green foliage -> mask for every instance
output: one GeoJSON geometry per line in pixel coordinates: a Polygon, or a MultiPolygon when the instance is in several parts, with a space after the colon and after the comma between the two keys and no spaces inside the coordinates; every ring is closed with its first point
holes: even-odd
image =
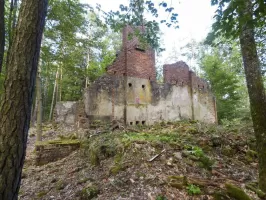
{"type": "MultiPolygon", "coordinates": [[[[107,13],[103,12],[107,24],[114,30],[120,32],[123,27],[129,25],[133,27],[140,26],[145,26],[145,32],[139,32],[139,29],[135,29],[134,33],[144,45],[149,45],[158,52],[165,50],[161,46],[159,40],[160,40],[160,36],[159,23],[165,24],[168,27],[173,27],[178,28],[178,23],[177,18],[178,14],[173,12],[174,8],[168,5],[164,1],[157,6],[152,1],[136,0],[130,0],[129,5],[120,5],[120,9],[117,11],[111,11],[107,13]],[[170,16],[166,19],[161,19],[157,21],[155,20],[157,18],[159,17],[159,9],[162,8],[170,16]],[[144,15],[144,11],[148,11],[152,15],[155,19],[151,20],[147,20],[144,15]]],[[[101,5],[99,3],[96,8],[101,11],[101,5]]]]}
{"type": "Polygon", "coordinates": [[[189,184],[186,188],[189,195],[196,195],[201,194],[201,191],[199,187],[192,184],[189,184]]]}
{"type": "Polygon", "coordinates": [[[90,185],[77,192],[75,196],[82,200],[87,200],[94,199],[98,195],[100,191],[98,187],[95,185],[90,185]]]}
{"type": "Polygon", "coordinates": [[[200,55],[200,50],[201,46],[196,40],[192,39],[192,40],[180,49],[182,53],[180,54],[188,59],[189,63],[189,67],[197,74],[198,74],[198,70],[195,64],[193,63],[199,59],[200,55]]]}
{"type": "Polygon", "coordinates": [[[204,154],[203,150],[199,147],[196,146],[192,146],[190,151],[189,151],[191,154],[196,156],[197,157],[202,157],[204,154]]]}
{"type": "Polygon", "coordinates": [[[118,163],[119,163],[121,157],[119,157],[123,149],[123,147],[120,136],[116,137],[112,134],[112,136],[109,132],[108,134],[104,134],[99,137],[95,138],[94,137],[87,140],[82,143],[81,147],[86,155],[88,154],[89,159],[92,165],[98,165],[102,159],[117,156],[116,158],[118,163]]]}
{"type": "Polygon", "coordinates": [[[218,44],[215,47],[207,45],[202,42],[198,43],[193,40],[186,45],[182,48],[184,56],[193,63],[197,63],[197,65],[192,65],[194,71],[207,81],[211,87],[211,90],[216,98],[218,117],[220,123],[224,120],[232,120],[236,118],[249,118],[250,114],[248,96],[243,67],[242,63],[242,59],[239,46],[235,40],[229,41],[224,38],[220,37],[215,40],[218,44]]]}
{"type": "Polygon", "coordinates": [[[104,24],[100,23],[99,18],[94,12],[89,10],[87,5],[80,4],[79,0],[51,0],[49,6],[46,27],[42,44],[41,53],[41,60],[40,64],[42,81],[44,87],[43,91],[44,95],[43,100],[45,118],[47,120],[51,105],[55,82],[57,83],[56,94],[56,101],[60,100],[65,101],[76,101],[81,100],[86,81],[92,82],[100,76],[106,71],[106,67],[112,63],[115,58],[116,50],[120,47],[121,41],[119,36],[108,29],[104,24]],[[59,72],[58,78],[56,80],[56,73],[59,72]]]}
{"type": "Polygon", "coordinates": [[[212,27],[212,31],[209,35],[207,39],[209,42],[213,42],[214,39],[217,38],[222,35],[226,37],[227,38],[237,38],[239,35],[239,30],[240,22],[248,23],[253,23],[254,27],[262,27],[265,25],[265,21],[266,11],[265,1],[261,0],[257,0],[253,1],[253,10],[254,16],[253,14],[254,19],[252,21],[247,21],[246,17],[239,19],[238,12],[243,9],[245,2],[246,1],[238,0],[211,0],[212,5],[217,5],[217,8],[215,17],[216,21],[213,25],[212,27]]]}
{"type": "MultiPolygon", "coordinates": [[[[213,53],[204,55],[201,60],[201,64],[203,72],[203,76],[209,81],[212,90],[216,98],[217,108],[218,120],[220,121],[223,119],[232,119],[238,117],[238,113],[237,112],[240,105],[241,94],[240,93],[240,79],[238,75],[235,71],[236,69],[232,68],[226,61],[222,60],[219,54],[218,50],[214,49],[213,53]]],[[[242,98],[248,98],[243,95],[242,98]]],[[[234,67],[236,66],[231,66],[234,67]]]]}
{"type": "Polygon", "coordinates": [[[44,37],[42,42],[40,67],[42,80],[44,88],[44,96],[43,101],[45,117],[49,113],[55,81],[58,84],[56,96],[59,101],[59,92],[61,95],[61,100],[79,100],[82,95],[82,90],[84,86],[86,61],[87,54],[89,46],[88,31],[88,25],[87,10],[86,6],[80,4],[78,0],[51,0],[49,4],[44,37]],[[60,74],[56,81],[56,72],[60,74]]]}
{"type": "Polygon", "coordinates": [[[211,170],[214,163],[214,160],[211,159],[207,156],[206,156],[201,148],[197,146],[193,146],[187,145],[184,147],[188,150],[187,152],[193,156],[195,156],[197,160],[198,162],[199,160],[199,166],[208,170],[211,170]]]}
{"type": "Polygon", "coordinates": [[[228,39],[237,39],[239,36],[239,32],[241,25],[239,24],[247,24],[251,25],[254,29],[255,33],[256,46],[261,65],[262,72],[265,78],[266,66],[266,60],[265,56],[266,48],[265,38],[266,30],[265,26],[266,18],[265,19],[266,13],[266,2],[262,0],[256,0],[252,1],[252,7],[253,17],[252,21],[247,18],[247,16],[239,17],[239,13],[243,10],[244,5],[247,1],[237,0],[211,0],[212,4],[213,5],[217,6],[216,14],[215,17],[216,21],[212,26],[212,31],[208,35],[205,42],[209,44],[215,45],[223,43],[220,41],[216,41],[216,39],[222,36],[228,39]]]}
{"type": "Polygon", "coordinates": [[[177,134],[173,133],[164,133],[154,134],[146,133],[142,132],[144,133],[130,133],[124,134],[123,139],[122,141],[126,143],[128,142],[141,141],[159,142],[166,142],[164,143],[170,142],[174,142],[178,141],[178,139],[177,134]]]}
{"type": "Polygon", "coordinates": [[[215,161],[211,159],[205,155],[204,155],[200,157],[199,162],[200,160],[199,166],[205,169],[210,170],[211,170],[213,165],[214,165],[215,161]]]}
{"type": "Polygon", "coordinates": [[[156,200],[167,200],[167,198],[165,196],[161,195],[160,195],[156,197],[156,200]]]}
{"type": "Polygon", "coordinates": [[[111,166],[110,171],[113,175],[115,175],[121,171],[125,169],[125,167],[123,165],[123,155],[120,153],[116,155],[114,159],[114,164],[115,165],[111,166]]]}

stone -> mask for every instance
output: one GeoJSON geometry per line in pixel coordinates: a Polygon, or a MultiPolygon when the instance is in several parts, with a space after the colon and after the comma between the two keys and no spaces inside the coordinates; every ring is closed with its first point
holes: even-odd
{"type": "Polygon", "coordinates": [[[167,160],[167,165],[169,166],[173,166],[173,158],[172,157],[167,160]]]}
{"type": "Polygon", "coordinates": [[[175,158],[176,158],[180,160],[182,160],[182,154],[179,152],[175,152],[174,154],[175,158]]]}

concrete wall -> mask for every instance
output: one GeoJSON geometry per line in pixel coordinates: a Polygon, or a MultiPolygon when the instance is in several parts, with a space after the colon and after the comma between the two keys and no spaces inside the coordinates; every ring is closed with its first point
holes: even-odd
{"type": "Polygon", "coordinates": [[[168,84],[158,84],[149,80],[132,77],[128,77],[128,84],[133,84],[127,91],[127,123],[130,124],[135,125],[136,123],[141,124],[147,124],[149,125],[159,121],[175,121],[183,119],[187,119],[192,117],[192,113],[189,90],[188,86],[179,86],[168,84]]]}
{"type": "Polygon", "coordinates": [[[117,120],[124,120],[124,92],[123,94],[124,89],[123,85],[124,81],[123,77],[114,76],[110,76],[106,75],[106,76],[101,77],[97,80],[88,88],[86,90],[84,94],[85,111],[89,120],[100,120],[111,121],[113,116],[117,120]]]}
{"type": "Polygon", "coordinates": [[[145,79],[133,77],[109,76],[105,76],[95,82],[90,88],[86,90],[84,100],[86,113],[93,118],[106,119],[115,119],[123,121],[126,120],[126,123],[130,125],[143,124],[151,125],[160,121],[175,121],[183,119],[193,119],[209,123],[216,123],[216,113],[213,95],[207,90],[203,90],[199,88],[188,85],[179,85],[167,83],[161,84],[145,79]]]}
{"type": "Polygon", "coordinates": [[[54,116],[55,122],[60,123],[64,123],[68,125],[73,125],[75,124],[77,109],[77,102],[73,101],[67,101],[63,102],[57,102],[55,108],[54,112],[54,116]]]}

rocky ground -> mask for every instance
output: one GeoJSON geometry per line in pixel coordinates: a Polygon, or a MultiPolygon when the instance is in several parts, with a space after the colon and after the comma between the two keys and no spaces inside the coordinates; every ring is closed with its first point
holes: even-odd
{"type": "MultiPolygon", "coordinates": [[[[66,157],[54,162],[40,166],[34,165],[35,153],[34,149],[35,139],[34,131],[30,132],[26,160],[23,171],[20,195],[20,200],[45,199],[64,199],[68,200],[79,199],[120,200],[132,199],[141,200],[187,200],[200,199],[204,200],[213,199],[260,199],[264,194],[257,190],[257,181],[258,171],[257,154],[255,150],[255,142],[253,130],[249,124],[228,126],[205,125],[197,122],[162,123],[149,127],[143,127],[119,128],[113,131],[104,131],[99,129],[92,131],[87,131],[87,139],[82,139],[80,149],[66,157]]],[[[54,139],[61,135],[73,134],[73,132],[62,128],[53,129],[52,126],[45,126],[44,140],[54,139]]]]}

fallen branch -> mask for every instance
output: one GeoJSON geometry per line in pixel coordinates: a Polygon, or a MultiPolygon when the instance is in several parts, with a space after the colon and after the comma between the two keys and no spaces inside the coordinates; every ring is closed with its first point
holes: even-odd
{"type": "Polygon", "coordinates": [[[164,152],[167,150],[163,149],[161,152],[150,159],[147,161],[152,162],[154,160],[164,152]]]}

